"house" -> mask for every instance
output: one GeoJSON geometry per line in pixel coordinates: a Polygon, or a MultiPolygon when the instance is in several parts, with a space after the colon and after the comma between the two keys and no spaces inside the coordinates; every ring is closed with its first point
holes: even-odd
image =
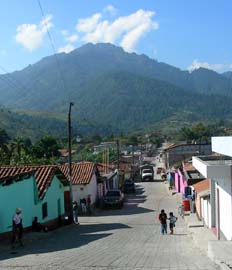
{"type": "Polygon", "coordinates": [[[232,240],[232,137],[228,136],[229,137],[212,137],[212,151],[221,155],[207,156],[203,156],[193,157],[193,164],[195,168],[202,173],[205,177],[210,179],[210,197],[211,211],[209,227],[211,228],[215,228],[217,235],[217,239],[221,239],[232,240]]]}
{"type": "Polygon", "coordinates": [[[170,169],[173,165],[177,163],[187,159],[193,156],[200,155],[209,155],[212,153],[211,146],[210,144],[194,144],[183,143],[179,144],[171,144],[165,147],[162,152],[162,156],[164,160],[166,169],[170,169]]]}
{"type": "Polygon", "coordinates": [[[57,226],[61,220],[65,213],[64,196],[64,192],[68,187],[69,184],[67,179],[57,166],[47,165],[42,166],[12,166],[0,167],[0,224],[0,234],[6,233],[12,230],[12,218],[16,208],[22,208],[23,214],[23,225],[27,230],[32,224],[33,219],[36,215],[39,222],[48,226],[57,226]]]}
{"type": "MultiPolygon", "coordinates": [[[[100,177],[97,167],[94,162],[80,162],[76,163],[72,163],[72,183],[73,201],[77,201],[79,204],[81,199],[86,198],[90,195],[91,199],[91,204],[95,204],[97,201],[99,195],[98,192],[98,184],[100,177]]],[[[63,164],[65,165],[60,165],[59,168],[66,177],[68,178],[69,174],[69,165],[67,164],[63,164]]]]}
{"type": "Polygon", "coordinates": [[[193,188],[195,192],[195,201],[196,213],[199,219],[203,221],[204,225],[211,228],[211,212],[210,193],[210,183],[209,179],[205,179],[193,185],[193,188]]]}
{"type": "Polygon", "coordinates": [[[184,162],[183,161],[182,166],[175,170],[174,175],[175,186],[175,190],[178,192],[181,192],[184,196],[191,195],[192,192],[190,191],[192,190],[190,186],[205,179],[205,177],[198,172],[193,166],[191,162],[184,162]]]}

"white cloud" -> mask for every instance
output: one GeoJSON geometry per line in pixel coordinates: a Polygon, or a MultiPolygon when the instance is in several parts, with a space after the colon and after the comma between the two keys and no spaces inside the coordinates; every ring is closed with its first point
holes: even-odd
{"type": "Polygon", "coordinates": [[[15,37],[16,41],[29,50],[32,51],[40,47],[42,44],[47,31],[48,30],[52,27],[53,27],[53,23],[51,21],[53,17],[52,15],[46,15],[40,22],[38,25],[34,24],[23,24],[18,26],[17,29],[17,33],[15,37]]]}
{"type": "Polygon", "coordinates": [[[66,46],[62,47],[61,46],[58,50],[59,53],[64,52],[64,53],[68,53],[74,50],[76,48],[71,44],[67,44],[66,46]]]}
{"type": "Polygon", "coordinates": [[[188,71],[191,72],[194,70],[201,68],[204,68],[216,71],[221,71],[225,69],[232,68],[232,64],[210,64],[207,62],[201,62],[197,59],[194,59],[190,66],[188,67],[188,71]]]}
{"type": "Polygon", "coordinates": [[[69,33],[69,31],[64,29],[65,30],[61,30],[61,34],[64,36],[67,36],[69,33]]]}
{"type": "Polygon", "coordinates": [[[117,10],[113,5],[109,5],[107,6],[102,10],[105,12],[109,12],[111,16],[115,16],[117,14],[117,10]]]}
{"type": "Polygon", "coordinates": [[[159,24],[152,19],[156,12],[148,11],[141,9],[127,16],[117,18],[116,20],[111,23],[108,20],[100,21],[101,17],[99,13],[95,14],[89,18],[79,20],[76,27],[77,31],[81,32],[83,33],[82,40],[86,42],[90,42],[94,43],[101,42],[107,42],[114,43],[118,41],[125,50],[130,52],[135,50],[135,46],[139,41],[142,36],[148,32],[159,28],[159,24]]]}
{"type": "Polygon", "coordinates": [[[100,13],[96,13],[97,14],[93,14],[91,17],[84,19],[79,19],[77,24],[76,27],[77,31],[84,32],[90,32],[94,30],[97,26],[99,21],[102,16],[100,13]]]}
{"type": "Polygon", "coordinates": [[[78,40],[78,35],[74,34],[70,36],[65,38],[66,41],[69,42],[74,42],[78,40]]]}

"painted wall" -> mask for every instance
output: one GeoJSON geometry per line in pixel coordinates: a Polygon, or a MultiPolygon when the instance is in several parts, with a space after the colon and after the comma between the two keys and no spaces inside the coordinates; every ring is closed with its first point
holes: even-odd
{"type": "Polygon", "coordinates": [[[45,196],[42,201],[39,201],[39,203],[35,205],[37,215],[33,215],[38,217],[38,219],[41,223],[58,218],[59,214],[62,215],[64,214],[64,187],[62,183],[58,180],[56,176],[53,177],[52,183],[45,195],[45,196]],[[48,207],[48,215],[47,217],[43,219],[42,216],[42,207],[43,203],[47,203],[48,207]],[[60,202],[60,208],[59,210],[58,203],[58,199],[60,202]],[[60,209],[60,213],[59,212],[60,209]]]}
{"type": "Polygon", "coordinates": [[[31,177],[7,186],[0,185],[0,233],[6,232],[12,230],[12,218],[15,213],[15,208],[22,208],[23,222],[24,227],[30,226],[32,221],[32,216],[34,216],[35,208],[34,185],[34,179],[35,178],[31,177]]]}
{"type": "Polygon", "coordinates": [[[181,193],[184,194],[185,190],[186,185],[187,187],[187,182],[184,175],[183,175],[179,169],[178,169],[175,174],[175,187],[178,192],[178,176],[180,180],[179,183],[179,188],[181,193]]]}
{"type": "Polygon", "coordinates": [[[6,186],[0,186],[0,206],[1,204],[0,212],[0,233],[6,232],[12,230],[12,218],[15,212],[15,208],[22,208],[23,222],[23,226],[27,227],[31,226],[32,222],[34,216],[38,216],[38,221],[42,223],[47,221],[52,220],[58,217],[58,199],[60,199],[60,214],[64,214],[64,194],[63,196],[64,186],[55,176],[43,200],[37,200],[38,195],[37,193],[37,189],[35,189],[35,180],[33,176],[31,177],[22,181],[16,182],[10,185],[6,186]],[[42,204],[47,202],[48,208],[48,216],[42,220],[42,204]]]}
{"type": "Polygon", "coordinates": [[[73,200],[76,200],[80,205],[80,199],[84,198],[88,199],[87,198],[90,193],[91,197],[91,203],[93,204],[96,202],[97,198],[97,181],[96,176],[97,175],[93,174],[91,180],[89,184],[83,185],[73,185],[73,189],[72,187],[73,193],[73,200]]]}
{"type": "Polygon", "coordinates": [[[230,184],[228,180],[226,183],[225,181],[223,186],[221,185],[222,181],[220,181],[219,183],[218,181],[217,187],[219,191],[219,207],[220,225],[220,229],[222,233],[223,233],[227,240],[232,240],[232,217],[231,212],[232,214],[231,197],[230,184]]]}
{"type": "Polygon", "coordinates": [[[202,218],[204,222],[204,223],[207,227],[211,228],[211,207],[210,202],[208,197],[202,197],[201,200],[201,208],[202,218]]]}
{"type": "Polygon", "coordinates": [[[232,156],[232,136],[225,136],[221,137],[213,137],[211,138],[212,144],[212,149],[213,151],[224,155],[231,156],[232,156]]]}

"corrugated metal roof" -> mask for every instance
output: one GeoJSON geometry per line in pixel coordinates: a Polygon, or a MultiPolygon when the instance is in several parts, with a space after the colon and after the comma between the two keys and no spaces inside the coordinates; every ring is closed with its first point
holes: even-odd
{"type": "MultiPolygon", "coordinates": [[[[89,184],[91,180],[93,174],[96,168],[95,164],[92,162],[82,162],[78,163],[73,163],[72,166],[72,184],[89,184]]],[[[59,166],[60,169],[66,177],[67,179],[69,175],[69,166],[68,164],[64,164],[59,166]]]]}
{"type": "MultiPolygon", "coordinates": [[[[0,167],[0,179],[4,179],[13,178],[27,173],[31,173],[34,172],[34,176],[36,181],[38,192],[39,198],[42,199],[46,193],[48,189],[55,174],[61,174],[61,170],[57,166],[53,165],[42,165],[40,166],[4,166],[0,167]]],[[[63,181],[67,183],[67,179],[65,179],[65,175],[62,177],[59,176],[60,181],[64,180],[66,181],[63,181]]]]}

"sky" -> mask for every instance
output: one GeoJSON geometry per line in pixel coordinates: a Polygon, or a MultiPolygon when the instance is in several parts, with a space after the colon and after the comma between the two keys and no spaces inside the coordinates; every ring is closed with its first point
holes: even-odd
{"type": "Polygon", "coordinates": [[[219,72],[232,71],[232,0],[115,0],[109,1],[101,0],[1,0],[0,5],[0,74],[20,70],[31,64],[35,63],[44,57],[61,52],[67,53],[89,42],[95,43],[108,42],[123,47],[124,51],[147,55],[153,59],[178,67],[183,70],[191,71],[200,67],[204,67],[219,72]]]}

